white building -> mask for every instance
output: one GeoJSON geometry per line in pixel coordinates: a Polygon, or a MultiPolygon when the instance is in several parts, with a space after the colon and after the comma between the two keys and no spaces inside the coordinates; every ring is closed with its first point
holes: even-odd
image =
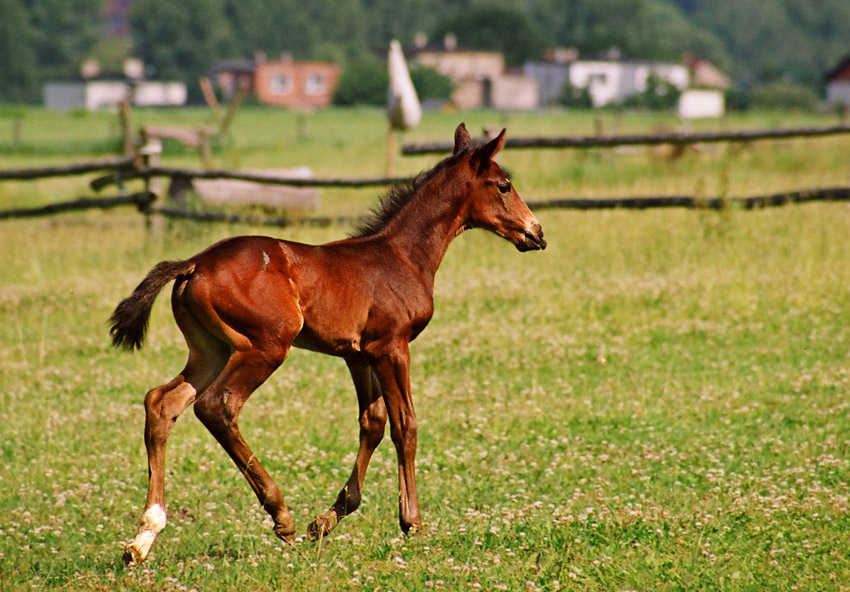
{"type": "Polygon", "coordinates": [[[828,104],[843,105],[850,108],[850,57],[846,58],[826,76],[826,101],[828,104]]]}
{"type": "Polygon", "coordinates": [[[576,59],[567,63],[528,63],[524,68],[525,75],[537,79],[540,86],[540,96],[541,106],[557,102],[566,82],[573,87],[588,90],[594,107],[620,103],[626,99],[647,89],[647,81],[653,76],[682,90],[689,86],[689,73],[686,65],[673,63],[605,58],[607,59],[586,60],[576,59]]]}
{"type": "Polygon", "coordinates": [[[139,59],[127,59],[124,65],[123,73],[102,77],[99,64],[94,60],[86,60],[80,67],[81,80],[49,82],[43,88],[44,103],[48,110],[60,110],[83,109],[91,111],[106,108],[114,108],[121,102],[126,100],[137,106],[177,106],[185,104],[187,97],[187,87],[181,82],[165,82],[144,80],[144,65],[139,59]]]}

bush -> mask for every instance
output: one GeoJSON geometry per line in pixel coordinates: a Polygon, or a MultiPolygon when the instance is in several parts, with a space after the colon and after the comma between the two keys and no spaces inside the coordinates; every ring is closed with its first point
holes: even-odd
{"type": "Polygon", "coordinates": [[[573,86],[568,78],[564,84],[557,102],[566,107],[579,108],[590,108],[593,106],[592,99],[588,87],[582,88],[573,86]]]}
{"type": "Polygon", "coordinates": [[[366,59],[348,65],[342,72],[333,97],[333,104],[339,106],[372,105],[382,106],[386,104],[389,79],[386,65],[376,60],[366,59]]]}
{"type": "Polygon", "coordinates": [[[655,111],[662,110],[667,110],[676,108],[682,91],[674,85],[654,75],[649,75],[646,82],[646,89],[642,92],[626,99],[623,104],[628,107],[638,107],[655,111]]]}
{"type": "Polygon", "coordinates": [[[778,82],[769,83],[755,89],[751,93],[753,107],[772,109],[794,109],[808,111],[812,111],[816,109],[819,99],[815,91],[808,87],[791,83],[778,81],[778,82]]]}
{"type": "Polygon", "coordinates": [[[454,89],[454,85],[448,77],[444,76],[435,70],[425,66],[415,66],[411,68],[410,73],[413,84],[421,101],[432,100],[437,100],[448,101],[454,89]]]}
{"type": "Polygon", "coordinates": [[[740,87],[727,90],[725,94],[725,106],[728,111],[746,111],[753,107],[753,99],[752,92],[746,88],[740,87]]]}

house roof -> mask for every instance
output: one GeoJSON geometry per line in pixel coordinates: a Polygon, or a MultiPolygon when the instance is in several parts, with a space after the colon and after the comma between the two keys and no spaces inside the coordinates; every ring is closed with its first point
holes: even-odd
{"type": "Polygon", "coordinates": [[[696,87],[707,88],[728,89],[731,85],[731,81],[728,76],[713,64],[706,60],[693,55],[689,53],[684,53],[683,60],[691,72],[692,85],[696,87]]]}
{"type": "Polygon", "coordinates": [[[255,63],[253,60],[235,59],[225,60],[216,62],[213,68],[213,72],[217,73],[220,72],[240,72],[253,73],[255,70],[255,63]]]}
{"type": "Polygon", "coordinates": [[[850,81],[850,56],[847,56],[835,67],[825,75],[825,82],[850,81]]]}

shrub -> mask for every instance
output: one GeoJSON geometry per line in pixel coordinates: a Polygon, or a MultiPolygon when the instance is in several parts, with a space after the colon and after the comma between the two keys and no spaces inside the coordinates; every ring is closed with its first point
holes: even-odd
{"type": "Polygon", "coordinates": [[[562,88],[558,101],[562,105],[566,107],[579,108],[589,108],[593,106],[592,99],[588,88],[574,87],[567,78],[562,88]]]}
{"type": "Polygon", "coordinates": [[[792,83],[777,81],[755,88],[752,92],[752,102],[754,107],[773,109],[794,109],[812,111],[817,107],[819,99],[815,91],[808,87],[792,83]]]}
{"type": "Polygon", "coordinates": [[[339,106],[370,105],[385,105],[387,100],[387,92],[389,81],[386,65],[374,59],[365,59],[346,66],[341,75],[333,97],[333,104],[339,106]]]}

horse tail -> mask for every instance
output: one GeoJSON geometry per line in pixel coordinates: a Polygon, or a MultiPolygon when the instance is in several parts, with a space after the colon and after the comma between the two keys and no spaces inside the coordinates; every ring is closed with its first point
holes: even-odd
{"type": "Polygon", "coordinates": [[[193,272],[195,264],[191,259],[184,261],[163,261],[156,265],[136,288],[131,295],[119,303],[109,320],[112,345],[131,351],[135,349],[141,349],[148,326],[151,312],[155,299],[165,285],[179,276],[193,272]]]}

